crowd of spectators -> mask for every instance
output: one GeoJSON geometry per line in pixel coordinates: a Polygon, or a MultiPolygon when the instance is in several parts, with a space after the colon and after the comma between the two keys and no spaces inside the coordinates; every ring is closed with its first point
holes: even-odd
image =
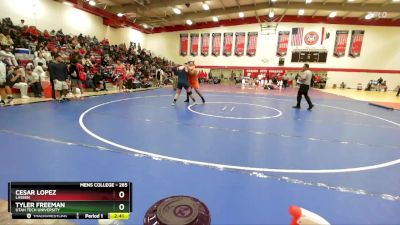
{"type": "Polygon", "coordinates": [[[255,86],[257,85],[264,88],[269,90],[286,88],[292,86],[296,86],[296,82],[294,81],[299,77],[291,74],[289,76],[287,73],[279,74],[269,74],[261,73],[254,77],[249,76],[247,77],[242,77],[242,78],[241,82],[242,86],[249,84],[251,86],[255,86]]]}
{"type": "Polygon", "coordinates": [[[140,45],[132,42],[127,47],[125,44],[111,45],[107,39],[99,41],[96,37],[66,34],[62,30],[40,31],[34,26],[25,25],[25,21],[21,20],[21,24],[15,25],[10,18],[4,18],[0,23],[0,84],[1,104],[9,104],[13,99],[13,89],[20,89],[21,98],[29,98],[29,90],[36,97],[43,97],[43,81],[51,82],[52,90],[51,98],[55,99],[66,100],[73,98],[80,98],[85,90],[96,91],[106,90],[110,83],[118,87],[118,90],[122,92],[137,88],[146,88],[152,86],[159,86],[171,81],[174,63],[163,58],[155,56],[149,51],[142,49],[140,45]],[[59,96],[55,91],[60,91],[59,96]]]}

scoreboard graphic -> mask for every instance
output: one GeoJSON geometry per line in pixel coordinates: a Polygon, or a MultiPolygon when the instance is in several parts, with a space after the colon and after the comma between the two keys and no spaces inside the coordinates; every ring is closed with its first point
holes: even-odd
{"type": "Polygon", "coordinates": [[[8,201],[8,210],[12,215],[12,219],[128,219],[132,210],[132,183],[128,182],[33,182],[10,182],[8,189],[9,196],[8,201]]]}

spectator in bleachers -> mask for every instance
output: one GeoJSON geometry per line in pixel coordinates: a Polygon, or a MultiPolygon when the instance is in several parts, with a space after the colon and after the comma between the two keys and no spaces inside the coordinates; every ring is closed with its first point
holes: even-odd
{"type": "MultiPolygon", "coordinates": [[[[43,42],[42,45],[41,43],[38,50],[34,52],[34,54],[35,60],[39,55],[40,54],[41,54],[41,58],[43,58],[47,61],[45,62],[50,62],[52,59],[51,54],[46,45],[45,47],[43,42]]],[[[47,64],[46,65],[47,67],[47,64]]]]}
{"type": "Polygon", "coordinates": [[[5,60],[7,65],[19,66],[18,65],[18,63],[14,55],[14,54],[11,53],[11,50],[9,46],[1,46],[0,49],[0,59],[1,61],[5,60]]]}
{"type": "Polygon", "coordinates": [[[0,44],[4,46],[13,46],[14,44],[14,42],[11,37],[9,32],[3,32],[5,33],[0,33],[0,44]]]}
{"type": "Polygon", "coordinates": [[[100,70],[95,73],[94,74],[93,80],[94,84],[99,90],[108,91],[106,87],[106,81],[104,75],[101,73],[104,71],[100,70]]]}
{"type": "Polygon", "coordinates": [[[70,87],[73,93],[75,93],[77,88],[79,93],[83,94],[83,83],[81,82],[86,82],[86,76],[84,77],[83,73],[85,73],[84,68],[78,61],[79,61],[79,56],[78,55],[72,56],[71,63],[70,63],[68,71],[71,83],[70,87]]]}
{"type": "Polygon", "coordinates": [[[35,97],[42,97],[42,89],[40,81],[40,76],[39,74],[34,72],[31,68],[27,68],[26,71],[26,76],[28,84],[31,87],[35,97]]]}
{"type": "MultiPolygon", "coordinates": [[[[148,87],[155,84],[158,85],[163,78],[162,74],[169,71],[172,63],[162,58],[152,56],[151,52],[141,48],[139,44],[131,43],[128,49],[125,44],[117,45],[110,45],[107,39],[100,41],[95,37],[85,36],[81,34],[77,36],[71,35],[64,35],[62,30],[49,32],[45,30],[44,32],[39,31],[36,27],[18,24],[14,26],[11,19],[7,18],[0,21],[0,41],[2,45],[0,48],[0,59],[5,60],[5,64],[9,66],[18,66],[18,62],[15,58],[12,52],[12,45],[21,48],[27,48],[32,50],[36,56],[32,63],[25,59],[20,61],[20,65],[33,65],[26,73],[29,80],[29,84],[33,84],[34,77],[39,74],[39,83],[46,78],[46,65],[49,69],[51,64],[64,64],[58,60],[54,63],[51,55],[60,55],[67,61],[73,59],[69,56],[79,55],[83,58],[82,63],[85,68],[84,73],[88,75],[87,79],[81,81],[94,90],[101,89],[106,90],[106,83],[105,78],[121,75],[121,68],[125,67],[129,68],[129,77],[133,83],[133,87],[148,87]],[[111,71],[109,76],[106,77],[101,68],[101,63],[105,66],[110,66],[107,70],[111,71]],[[111,67],[116,64],[119,59],[116,70],[111,67]]],[[[55,74],[60,72],[58,66],[52,66],[50,81],[54,90],[54,82],[58,83],[57,89],[63,92],[64,83],[62,79],[55,79],[63,77],[63,73],[55,74]]],[[[16,71],[11,67],[10,77],[17,79],[18,83],[11,85],[22,86],[21,95],[25,97],[23,84],[19,85],[19,83],[24,83],[25,73],[25,69],[20,69],[16,71]]],[[[121,91],[121,83],[117,81],[117,84],[121,91]]],[[[63,93],[60,93],[62,98],[64,97],[63,93]]],[[[122,79],[122,83],[127,80],[122,79]]],[[[52,94],[54,99],[56,94],[52,94]]]]}
{"type": "Polygon", "coordinates": [[[89,68],[85,68],[86,77],[86,81],[83,82],[85,86],[90,88],[95,92],[96,92],[100,89],[97,89],[94,83],[94,75],[90,70],[89,68]]]}
{"type": "Polygon", "coordinates": [[[6,66],[1,60],[0,62],[0,91],[1,99],[0,104],[6,104],[6,102],[5,100],[7,99],[6,86],[7,75],[6,66]]]}
{"type": "Polygon", "coordinates": [[[117,62],[116,67],[114,73],[114,79],[118,87],[118,89],[120,92],[125,91],[124,83],[126,76],[126,70],[125,66],[120,59],[117,59],[117,62]]]}
{"type": "Polygon", "coordinates": [[[102,56],[102,65],[105,66],[110,66],[112,64],[110,56],[107,54],[106,55],[105,54],[103,58],[102,56]]]}
{"type": "Polygon", "coordinates": [[[47,65],[46,60],[43,56],[44,55],[40,52],[38,52],[38,54],[33,61],[34,66],[37,67],[39,62],[42,63],[42,67],[45,71],[47,69],[47,65]]]}
{"type": "Polygon", "coordinates": [[[90,68],[94,67],[94,66],[91,61],[88,55],[85,55],[82,60],[82,65],[86,68],[90,68]]]}
{"type": "Polygon", "coordinates": [[[34,68],[33,72],[38,74],[40,78],[40,81],[42,81],[46,80],[46,72],[44,71],[42,66],[44,65],[40,62],[39,62],[37,66],[34,68]]]}
{"type": "Polygon", "coordinates": [[[21,94],[21,98],[25,99],[29,99],[28,92],[28,85],[26,81],[26,79],[22,72],[21,68],[17,67],[10,67],[11,72],[8,74],[7,79],[7,85],[10,87],[17,89],[19,89],[21,94]]]}
{"type": "MultiPolygon", "coordinates": [[[[33,63],[29,62],[26,66],[26,69],[28,69],[28,68],[32,70],[35,68],[33,64],[33,63]]],[[[22,69],[22,68],[21,67],[21,69],[22,69]]],[[[24,72],[25,72],[25,71],[24,70],[24,72]]]]}

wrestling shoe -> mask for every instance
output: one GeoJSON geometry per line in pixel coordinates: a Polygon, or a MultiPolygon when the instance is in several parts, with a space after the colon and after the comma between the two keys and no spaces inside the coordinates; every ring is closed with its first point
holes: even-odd
{"type": "Polygon", "coordinates": [[[6,104],[10,104],[13,100],[14,98],[12,96],[8,96],[6,102],[5,100],[6,104]]]}

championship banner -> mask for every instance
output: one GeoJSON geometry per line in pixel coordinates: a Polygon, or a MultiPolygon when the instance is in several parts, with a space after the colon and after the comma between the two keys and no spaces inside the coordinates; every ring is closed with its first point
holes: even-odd
{"type": "Polygon", "coordinates": [[[282,69],[265,69],[260,68],[256,69],[244,69],[244,76],[250,76],[250,78],[255,78],[260,74],[264,74],[268,77],[272,77],[276,75],[284,75],[286,72],[286,70],[282,69]]]}
{"type": "Polygon", "coordinates": [[[244,55],[245,47],[245,32],[236,32],[235,35],[235,55],[238,56],[242,56],[244,55]]]}
{"type": "Polygon", "coordinates": [[[182,56],[186,56],[188,52],[188,34],[186,33],[184,34],[180,34],[180,55],[182,56]]]}
{"type": "Polygon", "coordinates": [[[363,40],[365,30],[353,30],[352,33],[351,37],[349,55],[352,57],[358,57],[360,56],[363,40]]]}
{"type": "Polygon", "coordinates": [[[248,32],[247,39],[247,50],[246,54],[249,56],[254,56],[256,53],[257,44],[258,32],[248,32]]]}
{"type": "Polygon", "coordinates": [[[212,36],[212,55],[217,56],[219,56],[221,51],[221,33],[213,33],[212,36]]]}
{"type": "Polygon", "coordinates": [[[197,56],[199,52],[199,34],[197,33],[194,33],[190,34],[190,54],[193,56],[197,56]]]}
{"type": "Polygon", "coordinates": [[[224,33],[223,55],[226,56],[230,56],[232,55],[233,41],[233,33],[231,32],[227,33],[224,33]]]}
{"type": "Polygon", "coordinates": [[[288,31],[279,31],[278,36],[277,57],[278,56],[286,56],[287,54],[288,47],[289,37],[290,32],[288,31]]]}
{"type": "Polygon", "coordinates": [[[336,32],[336,36],[334,48],[334,56],[339,57],[343,57],[345,54],[347,42],[348,36],[349,31],[347,30],[337,30],[336,32]]]}
{"type": "Polygon", "coordinates": [[[201,36],[201,55],[206,56],[208,56],[209,52],[210,40],[210,34],[208,33],[202,33],[201,36]]]}

